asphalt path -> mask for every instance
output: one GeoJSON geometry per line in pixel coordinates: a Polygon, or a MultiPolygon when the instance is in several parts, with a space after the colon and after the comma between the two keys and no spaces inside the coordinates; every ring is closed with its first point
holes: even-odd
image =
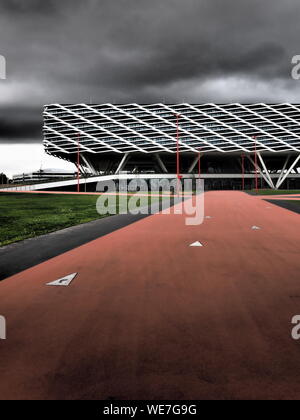
{"type": "Polygon", "coordinates": [[[68,251],[119,229],[143,219],[146,215],[139,215],[123,214],[121,215],[115,215],[107,217],[87,223],[71,227],[48,234],[29,239],[5,246],[0,248],[0,281],[6,278],[50,259],[68,251]]]}
{"type": "MultiPolygon", "coordinates": [[[[4,279],[57,256],[70,250],[122,228],[145,218],[150,214],[119,214],[106,217],[87,223],[67,228],[51,233],[28,239],[2,247],[0,247],[0,281],[4,279]]],[[[162,208],[168,207],[170,202],[172,206],[178,199],[177,197],[171,197],[170,199],[155,203],[162,208]]]]}

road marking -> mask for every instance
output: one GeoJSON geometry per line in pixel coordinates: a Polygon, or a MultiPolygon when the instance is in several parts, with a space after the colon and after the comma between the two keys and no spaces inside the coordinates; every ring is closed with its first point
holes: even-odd
{"type": "Polygon", "coordinates": [[[77,275],[79,273],[74,273],[69,275],[54,281],[46,284],[46,285],[51,286],[69,286],[70,284],[74,279],[77,275]]]}
{"type": "Polygon", "coordinates": [[[198,241],[195,242],[189,245],[191,247],[203,247],[203,245],[198,241]]]}
{"type": "Polygon", "coordinates": [[[205,219],[212,219],[212,217],[210,216],[205,216],[205,219]]]}
{"type": "Polygon", "coordinates": [[[252,228],[250,229],[255,230],[260,230],[261,228],[257,226],[252,226],[252,228]]]}

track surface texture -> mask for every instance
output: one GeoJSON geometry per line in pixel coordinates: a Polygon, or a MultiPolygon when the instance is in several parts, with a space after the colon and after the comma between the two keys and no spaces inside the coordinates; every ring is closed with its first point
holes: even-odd
{"type": "Polygon", "coordinates": [[[222,191],[205,193],[205,213],[212,217],[199,226],[185,226],[184,215],[154,215],[116,231],[0,282],[0,313],[7,318],[7,340],[0,340],[0,399],[300,399],[300,342],[291,339],[292,317],[300,312],[300,234],[300,219],[299,215],[244,193],[222,191]],[[47,283],[74,272],[79,274],[68,287],[45,286],[47,283]],[[188,247],[194,241],[200,241],[204,247],[188,247]],[[251,230],[254,225],[262,229],[251,230]]]}

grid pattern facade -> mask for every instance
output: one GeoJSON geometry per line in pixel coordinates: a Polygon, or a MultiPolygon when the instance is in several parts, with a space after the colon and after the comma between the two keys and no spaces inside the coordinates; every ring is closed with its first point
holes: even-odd
{"type": "Polygon", "coordinates": [[[107,103],[99,105],[78,104],[66,105],[56,104],[46,105],[44,109],[44,144],[47,154],[73,154],[77,152],[79,138],[81,151],[94,154],[113,153],[121,154],[138,152],[148,154],[164,152],[171,153],[176,153],[176,142],[177,132],[176,115],[179,115],[179,135],[180,153],[189,152],[199,152],[206,153],[210,152],[229,153],[238,152],[253,153],[256,145],[257,151],[278,153],[287,152],[300,152],[300,105],[287,103],[271,105],[262,103],[245,105],[236,103],[223,105],[211,104],[194,105],[185,103],[176,105],[156,104],[140,105],[136,103],[117,105],[107,103]]]}

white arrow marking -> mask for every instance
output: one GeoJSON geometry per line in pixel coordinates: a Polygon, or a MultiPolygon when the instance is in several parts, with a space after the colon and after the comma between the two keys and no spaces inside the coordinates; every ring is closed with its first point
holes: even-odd
{"type": "Polygon", "coordinates": [[[261,228],[257,226],[252,226],[252,228],[250,229],[255,230],[260,230],[261,228]]]}
{"type": "Polygon", "coordinates": [[[190,243],[190,247],[203,247],[203,245],[198,241],[195,242],[191,244],[190,243]]]}
{"type": "Polygon", "coordinates": [[[70,284],[74,279],[77,275],[79,273],[74,273],[72,274],[71,274],[62,278],[46,284],[46,285],[51,286],[69,286],[70,284]]]}

